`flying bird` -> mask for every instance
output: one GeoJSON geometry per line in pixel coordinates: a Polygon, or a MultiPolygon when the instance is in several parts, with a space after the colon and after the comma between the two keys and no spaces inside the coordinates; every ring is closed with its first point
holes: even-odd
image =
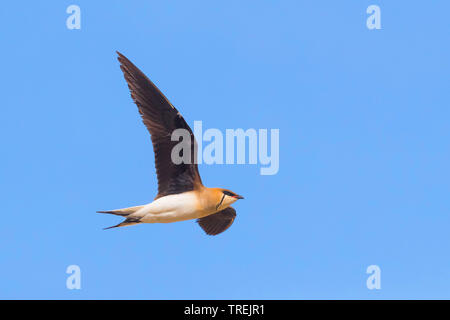
{"type": "Polygon", "coordinates": [[[243,197],[227,189],[221,188],[210,188],[203,186],[196,161],[197,145],[193,132],[179,112],[153,83],[130,61],[122,53],[117,52],[121,70],[128,85],[133,100],[137,106],[143,121],[150,134],[154,152],[156,172],[158,181],[158,193],[153,201],[149,204],[120,209],[97,212],[116,215],[126,218],[123,222],[105,229],[127,226],[143,223],[168,223],[195,219],[203,230],[209,235],[216,235],[228,229],[235,220],[236,212],[230,205],[243,197]],[[178,142],[171,140],[172,132],[177,129],[185,129],[191,136],[191,150],[190,161],[185,161],[179,164],[173,162],[171,156],[172,150],[178,142]]]}

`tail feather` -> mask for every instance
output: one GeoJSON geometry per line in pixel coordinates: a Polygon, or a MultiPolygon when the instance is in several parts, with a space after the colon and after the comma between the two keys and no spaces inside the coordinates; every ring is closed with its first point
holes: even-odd
{"type": "Polygon", "coordinates": [[[139,220],[141,219],[137,218],[127,218],[127,219],[120,223],[119,224],[104,228],[103,230],[105,230],[120,227],[128,226],[140,223],[139,220]]]}
{"type": "Polygon", "coordinates": [[[140,218],[138,217],[127,217],[131,214],[137,211],[143,207],[144,206],[134,206],[136,207],[132,207],[126,208],[113,210],[103,211],[97,211],[97,213],[101,213],[117,215],[119,216],[126,217],[126,219],[122,222],[116,225],[110,227],[104,228],[104,230],[119,227],[127,226],[136,224],[140,223],[140,218]]]}
{"type": "Polygon", "coordinates": [[[111,210],[105,211],[97,211],[97,213],[101,213],[112,214],[122,216],[127,216],[137,211],[143,207],[145,206],[133,206],[135,207],[131,207],[120,209],[111,210]]]}
{"type": "Polygon", "coordinates": [[[118,211],[114,211],[114,210],[112,211],[96,211],[97,213],[101,213],[110,214],[122,216],[126,216],[130,213],[125,213],[118,211]]]}

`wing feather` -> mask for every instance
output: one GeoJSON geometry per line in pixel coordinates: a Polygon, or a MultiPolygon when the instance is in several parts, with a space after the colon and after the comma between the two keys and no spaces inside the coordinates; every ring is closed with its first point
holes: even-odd
{"type": "Polygon", "coordinates": [[[150,133],[155,156],[155,165],[158,181],[158,194],[156,198],[172,194],[180,193],[193,190],[203,185],[202,184],[196,161],[197,149],[197,144],[193,132],[179,112],[153,83],[130,61],[121,53],[117,52],[121,70],[128,85],[133,100],[137,106],[140,114],[145,125],[150,133]],[[173,164],[171,157],[171,153],[174,146],[180,142],[176,141],[171,141],[171,136],[173,131],[180,128],[185,129],[191,134],[191,158],[189,163],[173,164]]]}
{"type": "Polygon", "coordinates": [[[197,219],[197,222],[200,226],[205,232],[206,234],[211,235],[216,235],[222,233],[230,227],[234,221],[236,216],[236,212],[234,208],[230,207],[225,209],[211,215],[201,218],[197,219]]]}

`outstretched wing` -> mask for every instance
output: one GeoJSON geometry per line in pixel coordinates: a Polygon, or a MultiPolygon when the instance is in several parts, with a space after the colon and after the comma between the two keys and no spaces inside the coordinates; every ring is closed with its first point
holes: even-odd
{"type": "Polygon", "coordinates": [[[155,164],[158,181],[158,194],[156,198],[172,194],[180,193],[193,190],[202,185],[196,162],[196,158],[197,146],[195,138],[191,129],[181,115],[177,110],[151,81],[131,62],[123,55],[117,52],[121,70],[122,70],[126,81],[130,90],[131,96],[138,108],[144,123],[150,133],[155,156],[155,164]],[[171,153],[174,146],[180,142],[171,140],[171,136],[173,131],[180,128],[185,129],[191,134],[191,158],[189,163],[174,164],[171,158],[171,153]]]}
{"type": "Polygon", "coordinates": [[[211,215],[201,218],[197,219],[197,222],[204,231],[209,235],[216,235],[221,233],[228,229],[232,224],[236,216],[236,212],[234,208],[230,207],[225,209],[211,215]]]}

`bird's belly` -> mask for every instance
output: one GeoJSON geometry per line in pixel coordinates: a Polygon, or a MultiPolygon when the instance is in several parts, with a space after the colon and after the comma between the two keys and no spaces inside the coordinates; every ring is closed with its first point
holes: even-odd
{"type": "Polygon", "coordinates": [[[187,192],[181,194],[169,195],[158,199],[142,208],[138,214],[143,217],[139,221],[146,223],[167,223],[181,221],[198,218],[203,212],[199,206],[196,195],[192,192],[187,192]]]}
{"type": "Polygon", "coordinates": [[[148,214],[141,219],[140,221],[146,223],[169,223],[188,220],[192,219],[196,219],[199,215],[197,212],[188,212],[173,211],[169,212],[166,212],[158,214],[148,214]]]}

